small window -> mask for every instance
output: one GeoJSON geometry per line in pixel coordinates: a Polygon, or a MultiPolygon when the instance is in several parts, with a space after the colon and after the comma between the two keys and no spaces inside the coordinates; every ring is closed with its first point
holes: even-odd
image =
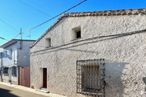
{"type": "Polygon", "coordinates": [[[81,31],[76,31],[78,32],[75,32],[76,39],[82,38],[81,37],[81,31]]]}
{"type": "Polygon", "coordinates": [[[10,50],[10,55],[12,58],[12,54],[13,50],[11,48],[10,50]]]}
{"type": "Polygon", "coordinates": [[[14,65],[14,67],[12,67],[12,76],[16,77],[17,75],[17,69],[14,65]]]}
{"type": "Polygon", "coordinates": [[[8,56],[8,52],[7,49],[4,53],[4,57],[7,57],[8,56]]]}
{"type": "Polygon", "coordinates": [[[46,48],[51,47],[51,38],[47,38],[46,41],[46,48]]]}
{"type": "Polygon", "coordinates": [[[8,67],[4,67],[3,70],[3,74],[6,76],[8,76],[8,72],[9,68],[8,67]]]}
{"type": "Polygon", "coordinates": [[[81,37],[81,27],[78,27],[73,29],[73,35],[74,33],[73,37],[73,40],[80,39],[81,37]]]}
{"type": "Polygon", "coordinates": [[[12,58],[12,54],[13,50],[11,48],[9,51],[8,57],[11,58],[12,58]]]}

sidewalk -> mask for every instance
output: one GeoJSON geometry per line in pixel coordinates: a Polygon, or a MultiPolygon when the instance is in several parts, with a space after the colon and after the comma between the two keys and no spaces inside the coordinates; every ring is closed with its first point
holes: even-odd
{"type": "Polygon", "coordinates": [[[58,95],[56,94],[48,93],[44,93],[38,90],[32,89],[27,87],[16,85],[11,84],[7,83],[0,82],[1,85],[5,85],[9,87],[10,87],[21,90],[29,92],[40,95],[50,97],[67,97],[65,96],[58,95]]]}

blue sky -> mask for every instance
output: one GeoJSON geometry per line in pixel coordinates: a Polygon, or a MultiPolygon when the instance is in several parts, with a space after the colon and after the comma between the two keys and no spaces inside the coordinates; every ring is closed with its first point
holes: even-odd
{"type": "MultiPolygon", "coordinates": [[[[23,30],[23,39],[30,39],[29,34],[29,29],[38,24],[54,16],[68,8],[82,1],[83,0],[0,0],[0,37],[3,37],[7,39],[7,41],[3,40],[0,39],[0,45],[4,43],[13,38],[20,38],[20,36],[16,37],[15,36],[20,32],[20,28],[24,29],[23,30]]],[[[146,0],[88,0],[88,1],[70,11],[70,12],[85,11],[89,11],[108,10],[121,9],[142,8],[146,8],[146,0]]],[[[31,39],[37,39],[53,24],[56,19],[52,21],[51,21],[40,27],[32,31],[32,35],[31,39]]]]}

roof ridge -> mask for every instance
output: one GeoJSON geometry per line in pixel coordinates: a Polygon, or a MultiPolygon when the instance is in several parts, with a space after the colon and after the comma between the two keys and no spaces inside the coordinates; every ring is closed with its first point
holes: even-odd
{"type": "Polygon", "coordinates": [[[20,40],[22,39],[12,39],[10,40],[5,43],[1,45],[0,46],[0,47],[4,47],[5,49],[5,44],[7,48],[7,45],[12,44],[18,41],[37,41],[35,40],[24,39],[20,40]]]}
{"type": "Polygon", "coordinates": [[[146,8],[143,8],[139,9],[125,9],[111,10],[98,11],[94,11],[82,12],[74,12],[66,13],[60,17],[69,17],[67,16],[74,17],[78,16],[76,17],[81,16],[104,16],[108,15],[106,16],[117,15],[135,15],[142,14],[146,14],[146,8]]]}
{"type": "Polygon", "coordinates": [[[104,10],[92,11],[87,11],[83,12],[85,11],[81,12],[69,12],[64,14],[69,14],[82,13],[93,13],[97,12],[95,13],[100,12],[110,12],[123,11],[133,11],[137,10],[142,11],[146,11],[146,8],[142,8],[136,9],[137,8],[133,9],[119,9],[113,10],[115,9],[108,10],[104,10]]]}

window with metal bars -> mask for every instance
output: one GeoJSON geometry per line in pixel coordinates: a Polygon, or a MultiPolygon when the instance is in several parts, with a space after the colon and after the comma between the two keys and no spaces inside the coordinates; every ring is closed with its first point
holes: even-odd
{"type": "Polygon", "coordinates": [[[82,83],[82,91],[86,92],[90,92],[95,93],[98,91],[98,79],[99,81],[98,76],[99,76],[98,73],[99,75],[99,70],[98,66],[94,65],[96,66],[92,65],[91,66],[89,65],[87,66],[82,66],[81,68],[82,74],[80,75],[82,75],[81,79],[82,83]]]}
{"type": "Polygon", "coordinates": [[[76,79],[77,85],[77,93],[79,93],[92,96],[99,97],[104,97],[104,74],[105,76],[104,71],[104,59],[96,59],[92,60],[78,60],[77,63],[77,69],[76,67],[77,71],[76,69],[77,73],[77,81],[76,79]]]}

